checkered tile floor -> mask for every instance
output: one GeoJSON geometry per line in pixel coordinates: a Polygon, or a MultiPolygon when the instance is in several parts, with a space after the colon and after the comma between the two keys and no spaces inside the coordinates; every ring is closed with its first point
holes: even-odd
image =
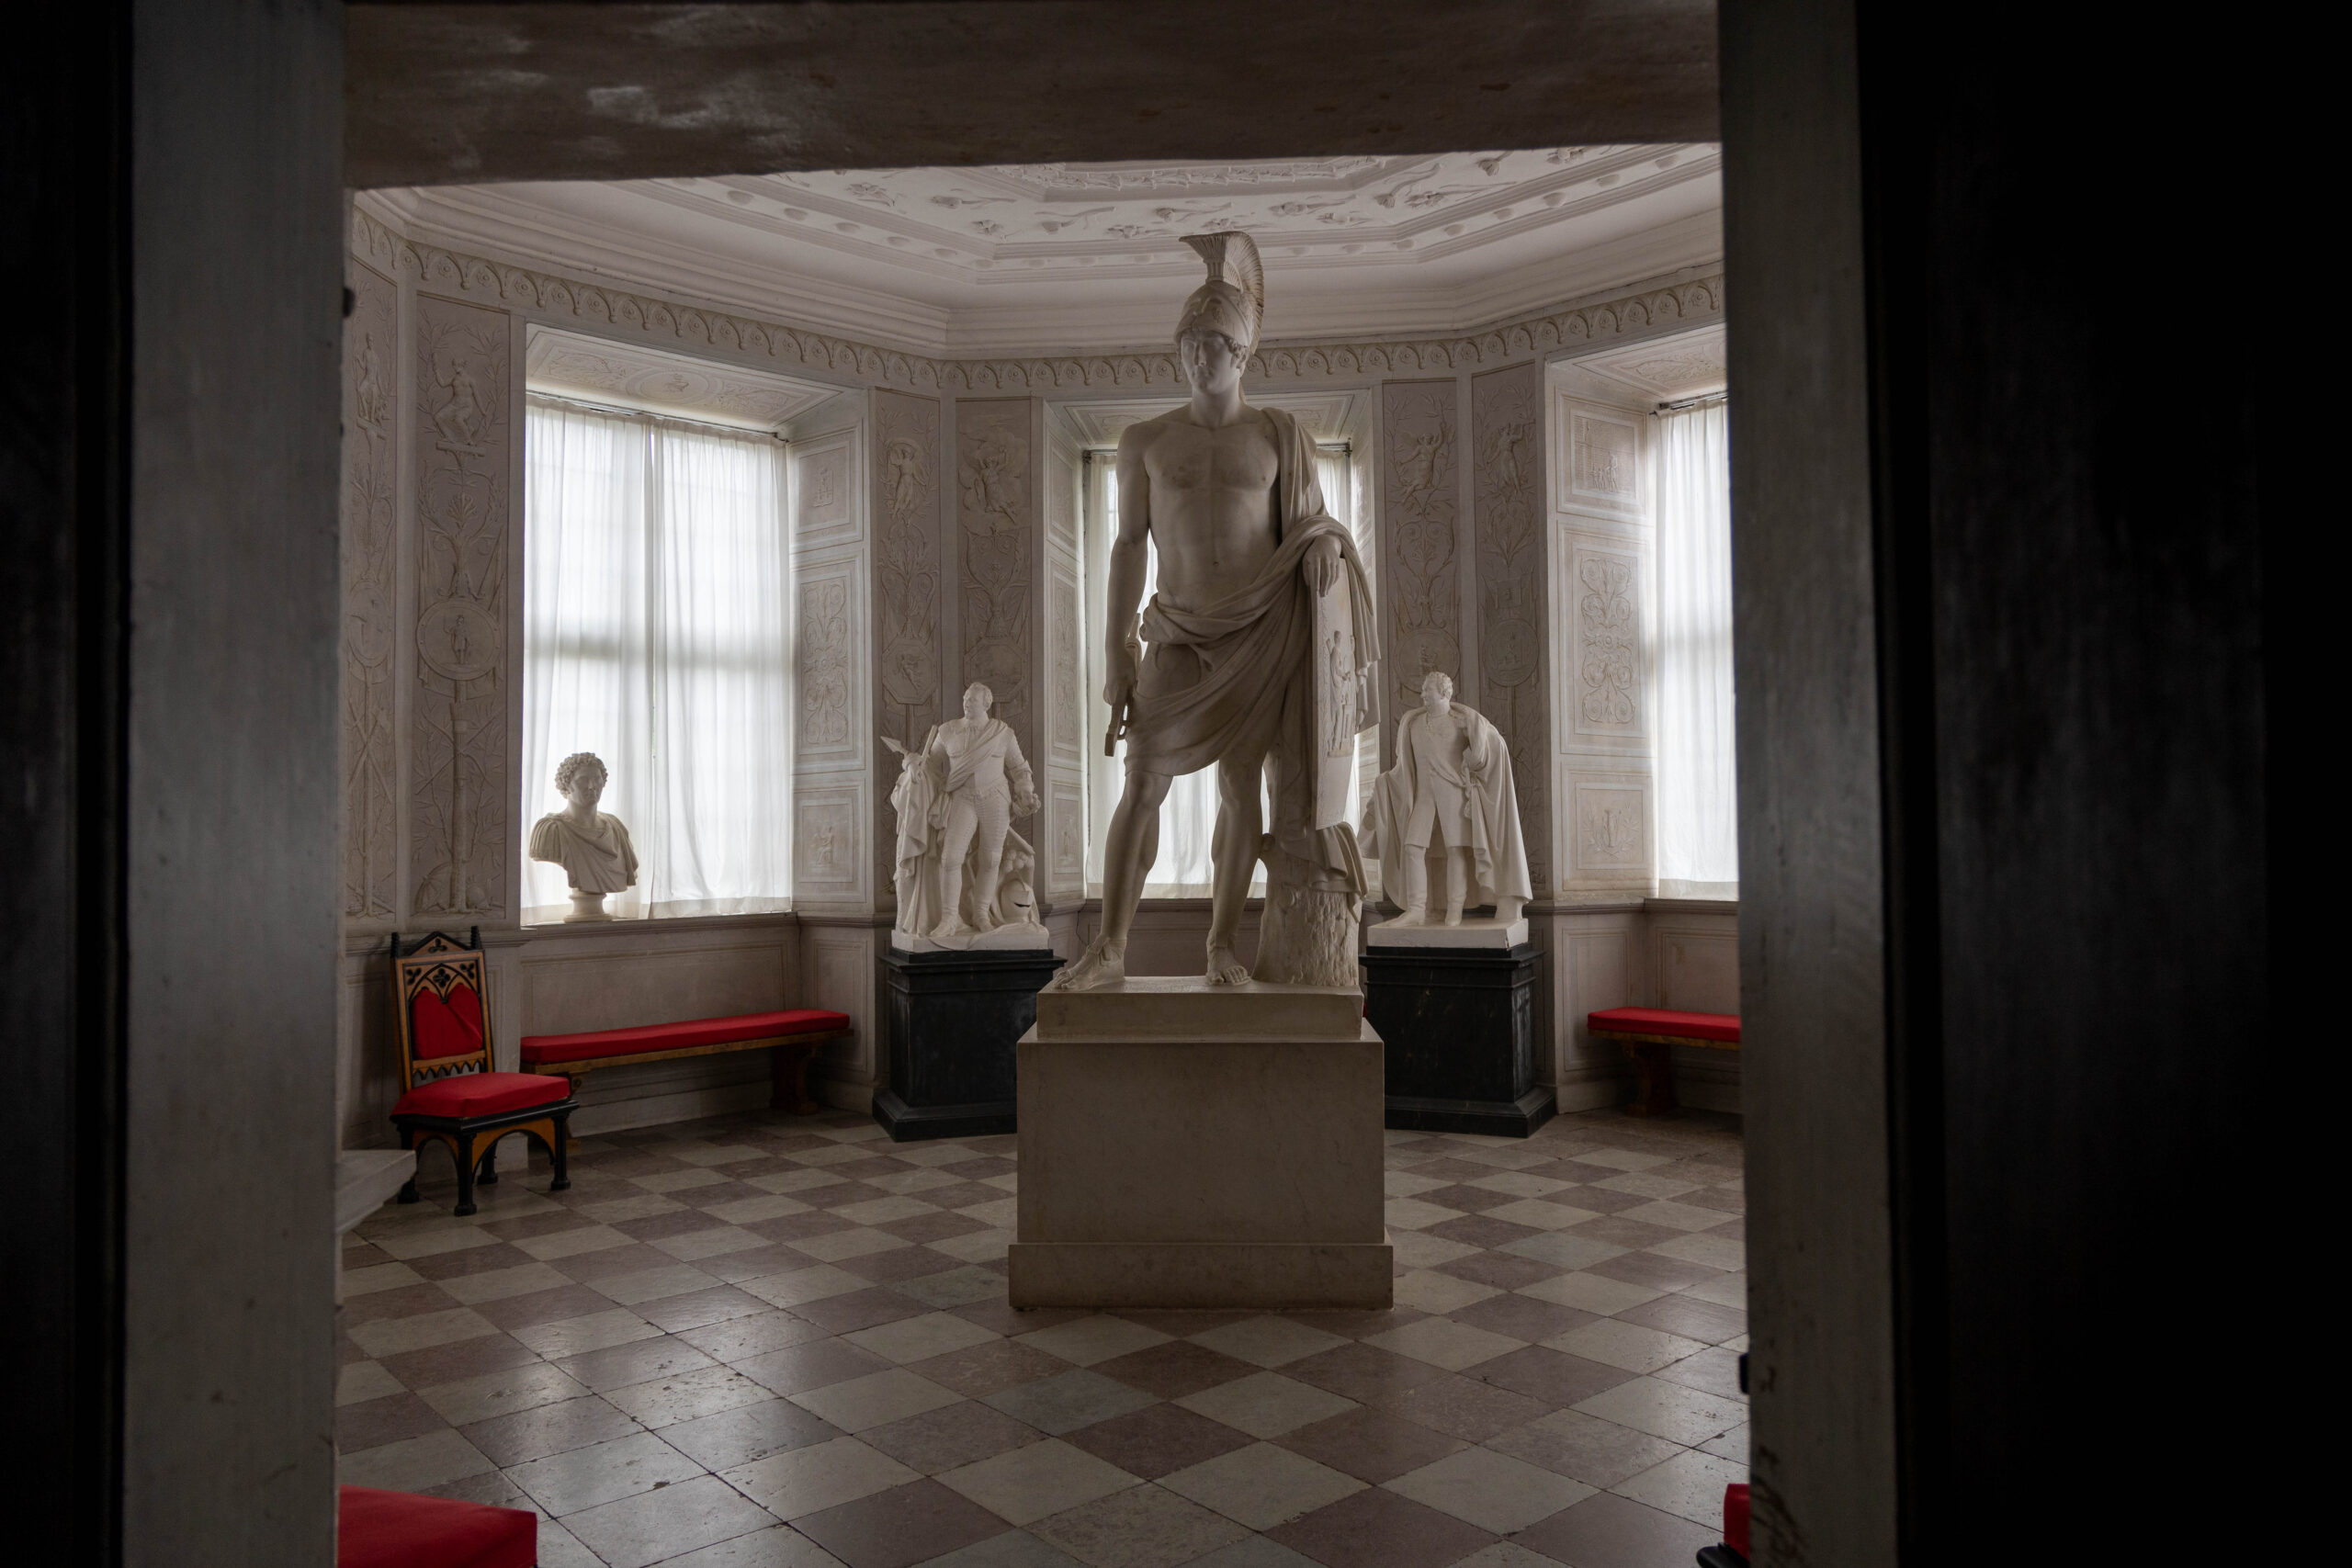
{"type": "Polygon", "coordinates": [[[584,1139],[568,1192],[548,1196],[543,1159],[526,1171],[511,1141],[505,1177],[458,1221],[447,1161],[428,1156],[424,1203],[386,1206],[346,1240],[338,1432],[343,1480],[537,1510],[543,1567],[1064,1568],[1686,1568],[1715,1536],[1724,1483],[1746,1478],[1746,1412],[1734,1369],[1745,1335],[1740,1141],[1728,1120],[1697,1115],[1660,1124],[1597,1112],[1557,1119],[1528,1141],[1390,1132],[1386,1164],[1397,1302],[1391,1312],[1012,1312],[1003,1300],[1017,1175],[1012,1136],[897,1145],[850,1115],[740,1117],[584,1139]]]}

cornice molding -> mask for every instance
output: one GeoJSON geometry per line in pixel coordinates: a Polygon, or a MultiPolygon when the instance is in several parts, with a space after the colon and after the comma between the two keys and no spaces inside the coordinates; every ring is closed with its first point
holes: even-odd
{"type": "MultiPolygon", "coordinates": [[[[848,383],[948,393],[1069,393],[1182,386],[1182,373],[1171,350],[1161,348],[1075,354],[945,358],[764,321],[729,310],[485,258],[404,233],[373,211],[366,196],[354,203],[350,247],[356,259],[404,276],[419,287],[498,301],[551,322],[621,329],[759,364],[790,365],[848,383]]],[[[1267,344],[1251,357],[1252,379],[1262,384],[1483,368],[1589,344],[1622,343],[1721,319],[1724,279],[1719,269],[1695,269],[1597,299],[1574,302],[1455,335],[1267,344]]]]}

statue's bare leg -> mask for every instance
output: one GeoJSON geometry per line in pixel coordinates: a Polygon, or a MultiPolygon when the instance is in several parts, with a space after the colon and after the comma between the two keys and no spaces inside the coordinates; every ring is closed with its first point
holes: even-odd
{"type": "Polygon", "coordinates": [[[1217,764],[1219,807],[1213,837],[1213,909],[1206,946],[1205,976],[1211,985],[1241,985],[1250,980],[1250,971],[1234,953],[1238,929],[1260,854],[1264,828],[1261,786],[1263,758],[1240,761],[1222,761],[1217,764]]]}
{"type": "Polygon", "coordinates": [[[1145,879],[1156,856],[1159,834],[1159,812],[1172,781],[1170,777],[1131,767],[1106,837],[1102,931],[1093,942],[1049,985],[1049,989],[1083,990],[1117,983],[1125,977],[1124,960],[1127,939],[1145,879]]]}
{"type": "Polygon", "coordinates": [[[951,799],[942,830],[940,868],[941,886],[941,918],[930,934],[936,940],[944,940],[966,934],[970,929],[962,919],[960,899],[965,859],[978,824],[978,815],[969,800],[951,799]]]}

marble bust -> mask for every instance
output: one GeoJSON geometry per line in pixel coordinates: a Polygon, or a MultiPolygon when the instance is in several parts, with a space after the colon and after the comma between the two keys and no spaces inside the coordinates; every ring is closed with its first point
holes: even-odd
{"type": "Polygon", "coordinates": [[[1479,926],[1501,926],[1505,939],[1519,926],[1531,886],[1508,744],[1490,720],[1453,700],[1453,682],[1444,671],[1432,670],[1421,682],[1422,705],[1402,716],[1397,728],[1394,766],[1376,779],[1368,807],[1364,846],[1379,857],[1387,895],[1402,908],[1401,917],[1374,929],[1371,941],[1417,942],[1416,932],[1432,927],[1430,858],[1443,857],[1443,928],[1462,928],[1468,906],[1493,904],[1496,917],[1479,926]]]}
{"type": "Polygon", "coordinates": [[[558,767],[555,783],[567,803],[565,809],[543,817],[533,826],[528,844],[532,859],[563,865],[571,889],[571,921],[611,919],[605,908],[605,896],[635,886],[639,863],[627,829],[618,818],[595,809],[609,779],[605,766],[594,754],[583,752],[568,756],[558,767]]]}
{"type": "Polygon", "coordinates": [[[1126,942],[1158,842],[1159,809],[1175,777],[1215,766],[1219,801],[1213,852],[1213,905],[1204,964],[1210,985],[1269,982],[1356,987],[1355,922],[1367,885],[1345,801],[1356,736],[1371,723],[1372,599],[1351,536],[1323,503],[1310,440],[1287,412],[1251,408],[1240,389],[1264,312],[1263,270],[1253,241],[1230,231],[1185,237],[1209,273],[1181,310],[1174,340],[1192,393],[1186,405],[1127,429],[1116,455],[1119,531],[1109,554],[1104,699],[1114,716],[1109,745],[1126,740],[1125,785],[1107,833],[1101,934],[1050,987],[1080,991],[1124,982],[1126,942]],[[1255,967],[1238,962],[1236,942],[1254,873],[1262,860],[1269,878],[1255,967]],[[1157,593],[1141,604],[1147,565],[1157,556],[1157,593]],[[1270,787],[1272,819],[1261,806],[1261,779],[1270,787]]]}
{"type": "Polygon", "coordinates": [[[992,716],[993,693],[977,682],[964,693],[962,717],[933,727],[913,749],[883,738],[902,762],[890,798],[898,816],[895,880],[899,907],[891,942],[902,950],[1046,947],[1050,939],[1035,917],[1033,892],[1035,850],[1010,824],[1040,807],[1030,768],[1010,727],[992,716]]]}

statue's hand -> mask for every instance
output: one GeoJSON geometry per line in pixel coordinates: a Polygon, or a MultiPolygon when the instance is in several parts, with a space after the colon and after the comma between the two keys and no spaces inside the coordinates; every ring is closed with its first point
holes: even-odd
{"type": "Polygon", "coordinates": [[[1327,534],[1314,540],[1306,552],[1304,568],[1308,584],[1318,596],[1329,592],[1339,578],[1340,553],[1336,536],[1327,534]]]}
{"type": "Polygon", "coordinates": [[[1014,797],[1012,803],[1012,815],[1017,818],[1029,817],[1040,809],[1042,802],[1039,796],[1033,792],[1014,797]]]}
{"type": "Polygon", "coordinates": [[[1102,695],[1104,703],[1117,713],[1131,695],[1137,675],[1136,660],[1132,647],[1123,644],[1106,653],[1106,677],[1102,695]]]}

